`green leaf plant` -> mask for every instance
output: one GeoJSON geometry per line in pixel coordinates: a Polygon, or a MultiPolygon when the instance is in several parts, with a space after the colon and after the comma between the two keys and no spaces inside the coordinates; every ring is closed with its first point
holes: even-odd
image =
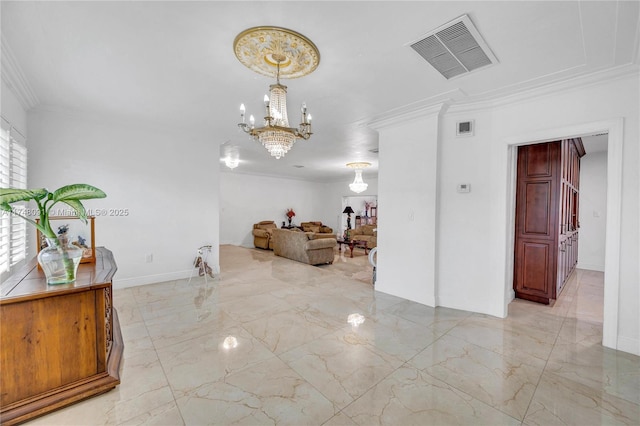
{"type": "Polygon", "coordinates": [[[35,189],[26,189],[0,188],[0,209],[13,214],[22,218],[33,225],[47,238],[56,238],[56,233],[52,230],[49,218],[52,207],[58,203],[63,203],[72,208],[75,212],[76,216],[86,224],[87,222],[87,214],[81,200],[105,198],[106,194],[101,190],[93,186],[86,184],[74,184],[64,186],[51,193],[45,188],[35,189]],[[33,200],[38,207],[39,215],[39,223],[19,213],[10,205],[13,203],[25,202],[33,200]]]}
{"type": "MultiPolygon", "coordinates": [[[[87,224],[87,214],[81,200],[105,198],[106,194],[102,190],[87,184],[74,184],[64,186],[51,193],[45,188],[35,189],[0,188],[0,210],[8,212],[22,218],[36,227],[47,239],[57,239],[56,233],[52,230],[50,222],[50,215],[52,207],[59,203],[63,203],[72,208],[77,216],[83,223],[87,224]],[[14,203],[27,202],[32,200],[36,203],[39,213],[39,221],[35,221],[21,214],[10,205],[14,203]]],[[[64,252],[63,262],[66,276],[65,283],[75,280],[75,266],[72,259],[64,252]]]]}

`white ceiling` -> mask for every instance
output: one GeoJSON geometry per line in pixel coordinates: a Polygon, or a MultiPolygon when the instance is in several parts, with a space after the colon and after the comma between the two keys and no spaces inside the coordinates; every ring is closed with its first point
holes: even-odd
{"type": "Polygon", "coordinates": [[[352,178],[353,172],[344,165],[351,161],[368,161],[374,164],[364,174],[364,178],[377,172],[377,135],[363,124],[390,111],[412,104],[427,105],[446,98],[458,103],[491,99],[499,96],[628,64],[637,63],[639,2],[593,1],[518,1],[500,2],[478,1],[377,1],[225,2],[217,1],[59,2],[1,1],[3,57],[12,54],[34,94],[30,107],[72,110],[179,127],[208,134],[212,144],[230,143],[239,147],[241,163],[235,172],[251,172],[325,181],[352,178]],[[285,158],[276,161],[259,145],[238,130],[239,104],[245,103],[248,113],[262,112],[262,98],[274,80],[254,73],[238,62],[231,46],[236,35],[248,27],[271,24],[292,29],[309,37],[321,51],[320,65],[314,73],[303,78],[283,81],[289,88],[289,116],[295,124],[301,102],[305,101],[314,118],[314,134],[309,141],[299,141],[285,158]],[[500,63],[448,81],[407,45],[426,33],[467,13],[500,63]]]}

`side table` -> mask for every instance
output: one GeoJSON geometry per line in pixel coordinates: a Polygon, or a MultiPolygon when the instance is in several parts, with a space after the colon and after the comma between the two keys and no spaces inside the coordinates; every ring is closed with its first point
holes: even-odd
{"type": "Polygon", "coordinates": [[[356,247],[364,248],[365,252],[365,256],[368,252],[367,241],[359,240],[351,240],[337,239],[337,242],[339,246],[339,251],[341,251],[341,248],[343,244],[348,246],[350,250],[350,257],[353,258],[353,249],[356,247]]]}

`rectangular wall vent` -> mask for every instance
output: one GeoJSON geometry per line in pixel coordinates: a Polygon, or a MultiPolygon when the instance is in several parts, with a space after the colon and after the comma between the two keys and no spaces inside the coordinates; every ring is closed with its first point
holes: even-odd
{"type": "Polygon", "coordinates": [[[469,120],[467,121],[460,121],[456,123],[456,135],[459,136],[473,136],[474,134],[474,122],[473,120],[469,120]]]}
{"type": "Polygon", "coordinates": [[[467,15],[462,16],[427,34],[417,41],[410,43],[411,47],[447,79],[462,75],[485,66],[497,63],[497,60],[467,15]]]}

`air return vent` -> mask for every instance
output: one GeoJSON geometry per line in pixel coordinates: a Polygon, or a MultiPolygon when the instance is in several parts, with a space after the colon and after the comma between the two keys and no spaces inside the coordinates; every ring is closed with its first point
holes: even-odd
{"type": "Polygon", "coordinates": [[[427,34],[417,41],[409,45],[447,79],[455,77],[489,65],[497,63],[497,60],[467,15],[462,16],[427,34]]]}

